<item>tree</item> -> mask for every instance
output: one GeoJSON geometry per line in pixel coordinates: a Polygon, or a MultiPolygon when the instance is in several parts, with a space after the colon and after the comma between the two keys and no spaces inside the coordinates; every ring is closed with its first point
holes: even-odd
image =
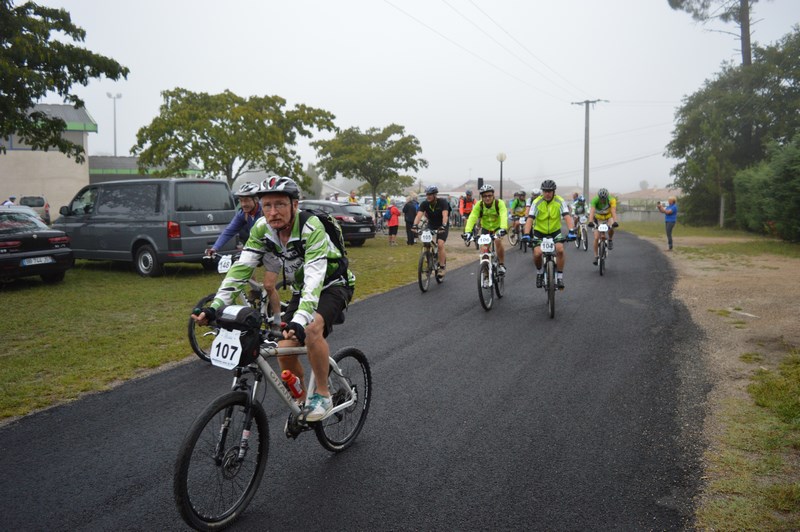
{"type": "Polygon", "coordinates": [[[786,143],[800,132],[800,83],[800,27],[774,45],[766,47],[754,46],[754,62],[750,67],[728,65],[702,88],[686,98],[677,112],[673,137],[667,148],[667,154],[681,161],[673,168],[674,183],[685,191],[683,203],[688,218],[696,222],[710,223],[721,213],[713,206],[724,197],[732,199],[725,211],[735,214],[734,174],[763,160],[770,142],[786,143]]]}
{"type": "Polygon", "coordinates": [[[362,133],[359,128],[353,127],[338,133],[333,139],[315,141],[310,144],[317,150],[318,161],[317,168],[322,170],[325,180],[332,180],[339,174],[346,178],[364,181],[372,196],[374,205],[378,192],[398,193],[415,182],[412,176],[400,175],[400,171],[418,170],[428,166],[428,162],[418,156],[421,152],[420,143],[415,136],[405,134],[404,127],[396,124],[391,124],[382,129],[371,128],[362,133]]]}
{"type": "MultiPolygon", "coordinates": [[[[32,109],[35,103],[49,92],[54,92],[78,109],[84,107],[84,101],[70,92],[73,84],[87,85],[91,79],[104,76],[115,81],[126,77],[130,70],[111,59],[66,41],[84,42],[86,31],[73,24],[67,10],[42,7],[30,1],[16,8],[11,0],[0,0],[0,140],[15,134],[33,149],[46,151],[52,147],[81,163],[85,160],[83,147],[61,137],[66,125],[63,120],[32,109]]],[[[5,154],[5,146],[0,145],[0,152],[5,154]]]]}
{"type": "Polygon", "coordinates": [[[710,20],[718,19],[726,23],[734,22],[739,28],[740,33],[736,34],[740,41],[741,45],[742,65],[750,65],[752,60],[750,27],[751,23],[750,18],[752,7],[759,0],[667,0],[672,9],[685,11],[691,14],[694,19],[704,23],[710,20]]]}
{"type": "Polygon", "coordinates": [[[236,178],[247,170],[260,169],[294,177],[304,189],[310,189],[310,180],[305,176],[299,156],[294,149],[298,136],[312,137],[312,130],[333,130],[335,117],[329,112],[300,104],[285,110],[286,100],[278,96],[268,96],[243,98],[227,90],[219,94],[195,93],[182,88],[161,92],[164,100],[157,118],[137,132],[137,143],[130,152],[139,156],[139,169],[158,168],[151,173],[160,176],[183,175],[193,162],[201,166],[203,175],[211,177],[224,176],[230,186],[236,178]]]}

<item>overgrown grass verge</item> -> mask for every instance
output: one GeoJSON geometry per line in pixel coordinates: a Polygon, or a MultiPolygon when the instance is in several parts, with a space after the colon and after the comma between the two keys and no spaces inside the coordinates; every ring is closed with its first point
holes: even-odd
{"type": "MultiPolygon", "coordinates": [[[[199,265],[167,265],[165,276],[153,279],[138,277],[125,264],[97,261],[78,261],[75,268],[67,272],[65,281],[56,285],[44,285],[39,278],[24,279],[0,285],[0,335],[3,339],[3,350],[0,354],[0,420],[23,415],[38,409],[72,400],[86,393],[107,389],[116,383],[136,377],[152,369],[193,356],[187,338],[188,315],[197,301],[217,289],[222,278],[218,273],[205,273],[199,265]]],[[[348,249],[352,268],[357,277],[356,300],[405,284],[415,282],[420,246],[407,246],[401,236],[399,246],[389,247],[385,236],[380,236],[361,247],[348,249]]],[[[448,245],[450,267],[477,257],[458,240],[448,245]]]]}
{"type": "MultiPolygon", "coordinates": [[[[718,451],[707,455],[711,480],[707,487],[704,502],[697,510],[697,527],[704,530],[800,530],[800,350],[791,349],[789,354],[776,370],[758,369],[747,389],[753,401],[733,400],[726,404],[722,414],[726,428],[718,451]]],[[[761,362],[761,357],[756,353],[746,353],[741,356],[744,361],[761,362]]]]}

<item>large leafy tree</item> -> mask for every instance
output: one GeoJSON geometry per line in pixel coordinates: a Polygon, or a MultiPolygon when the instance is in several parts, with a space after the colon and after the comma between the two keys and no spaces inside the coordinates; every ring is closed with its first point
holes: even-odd
{"type": "Polygon", "coordinates": [[[152,174],[161,176],[181,175],[194,163],[200,166],[204,175],[211,177],[224,176],[230,186],[239,175],[249,170],[261,169],[295,177],[305,189],[309,190],[310,182],[304,173],[300,159],[295,149],[298,136],[311,138],[314,130],[334,130],[334,115],[326,111],[302,105],[286,109],[286,100],[278,96],[255,96],[244,98],[227,90],[219,94],[196,93],[182,88],[162,92],[163,100],[159,114],[151,123],[137,131],[137,143],[130,151],[138,156],[140,169],[157,168],[152,174]]]}
{"type": "Polygon", "coordinates": [[[750,65],[752,61],[751,50],[750,20],[752,7],[759,0],[667,0],[671,8],[688,12],[696,20],[704,23],[713,20],[720,20],[726,23],[735,23],[739,28],[738,38],[741,44],[742,65],[750,65]]]}
{"type": "MultiPolygon", "coordinates": [[[[766,148],[770,142],[786,143],[800,131],[800,115],[797,111],[800,107],[800,27],[774,45],[766,47],[754,46],[754,63],[748,67],[727,65],[714,79],[706,82],[703,88],[686,98],[676,113],[676,122],[672,140],[667,147],[667,153],[680,161],[672,170],[674,184],[682,188],[687,196],[683,202],[694,221],[706,223],[715,221],[720,210],[716,207],[722,197],[734,199],[733,177],[736,172],[762,161],[766,156],[766,148]]],[[[735,209],[735,201],[728,201],[728,208],[735,209]]]]}
{"type": "MultiPolygon", "coordinates": [[[[84,102],[70,91],[75,83],[86,86],[91,79],[103,76],[113,80],[127,77],[129,70],[112,59],[94,53],[73,43],[85,41],[85,31],[72,23],[70,15],[66,10],[45,7],[29,2],[17,7],[11,0],[0,0],[0,138],[7,138],[14,133],[34,149],[48,150],[53,147],[81,163],[85,160],[83,147],[61,137],[66,125],[64,120],[33,110],[34,103],[52,91],[77,108],[84,108],[84,102]]],[[[5,152],[5,147],[0,144],[0,152],[5,152]]]]}
{"type": "Polygon", "coordinates": [[[396,124],[391,124],[382,129],[370,128],[363,132],[358,127],[352,127],[337,134],[333,139],[315,141],[310,144],[317,150],[317,168],[321,170],[326,180],[334,179],[338,175],[363,182],[375,202],[378,192],[398,193],[414,183],[414,178],[400,173],[427,167],[428,162],[420,157],[421,147],[416,136],[406,134],[404,127],[396,124]]]}

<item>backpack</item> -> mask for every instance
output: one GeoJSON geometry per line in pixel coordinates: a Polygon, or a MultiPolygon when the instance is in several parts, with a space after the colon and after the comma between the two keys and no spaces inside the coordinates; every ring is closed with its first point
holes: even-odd
{"type": "MultiPolygon", "coordinates": [[[[300,211],[299,217],[301,232],[308,220],[312,215],[317,217],[321,222],[328,236],[337,249],[341,252],[342,256],[338,261],[338,267],[323,281],[326,285],[342,276],[347,281],[347,272],[349,264],[343,236],[341,228],[337,220],[329,213],[315,209],[304,209],[300,211]]],[[[293,242],[295,249],[299,254],[304,255],[304,250],[299,241],[293,242]]]]}
{"type": "MultiPolygon", "coordinates": [[[[484,203],[482,200],[479,204],[479,219],[481,219],[483,215],[484,207],[484,203]]],[[[498,199],[495,199],[494,202],[493,207],[498,214],[499,215],[498,203],[498,199]]]]}
{"type": "Polygon", "coordinates": [[[391,218],[391,211],[390,209],[386,209],[383,215],[383,219],[388,222],[391,218]]]}

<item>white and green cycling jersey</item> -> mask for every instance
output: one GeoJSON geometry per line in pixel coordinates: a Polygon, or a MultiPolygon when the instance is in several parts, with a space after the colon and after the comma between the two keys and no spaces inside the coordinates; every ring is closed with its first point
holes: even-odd
{"type": "Polygon", "coordinates": [[[331,277],[339,267],[339,261],[343,255],[327,234],[321,221],[315,216],[310,216],[303,227],[299,228],[299,210],[296,214],[290,238],[285,245],[281,243],[276,231],[271,228],[264,217],[258,219],[251,230],[249,238],[238,261],[231,267],[221,285],[211,306],[215,309],[232,304],[238,294],[247,289],[249,280],[258,264],[262,263],[267,271],[278,272],[283,268],[286,276],[294,278],[293,291],[301,296],[300,302],[292,320],[304,326],[311,322],[318,305],[321,292],[329,286],[355,286],[355,275],[348,269],[341,275],[331,277]]]}

